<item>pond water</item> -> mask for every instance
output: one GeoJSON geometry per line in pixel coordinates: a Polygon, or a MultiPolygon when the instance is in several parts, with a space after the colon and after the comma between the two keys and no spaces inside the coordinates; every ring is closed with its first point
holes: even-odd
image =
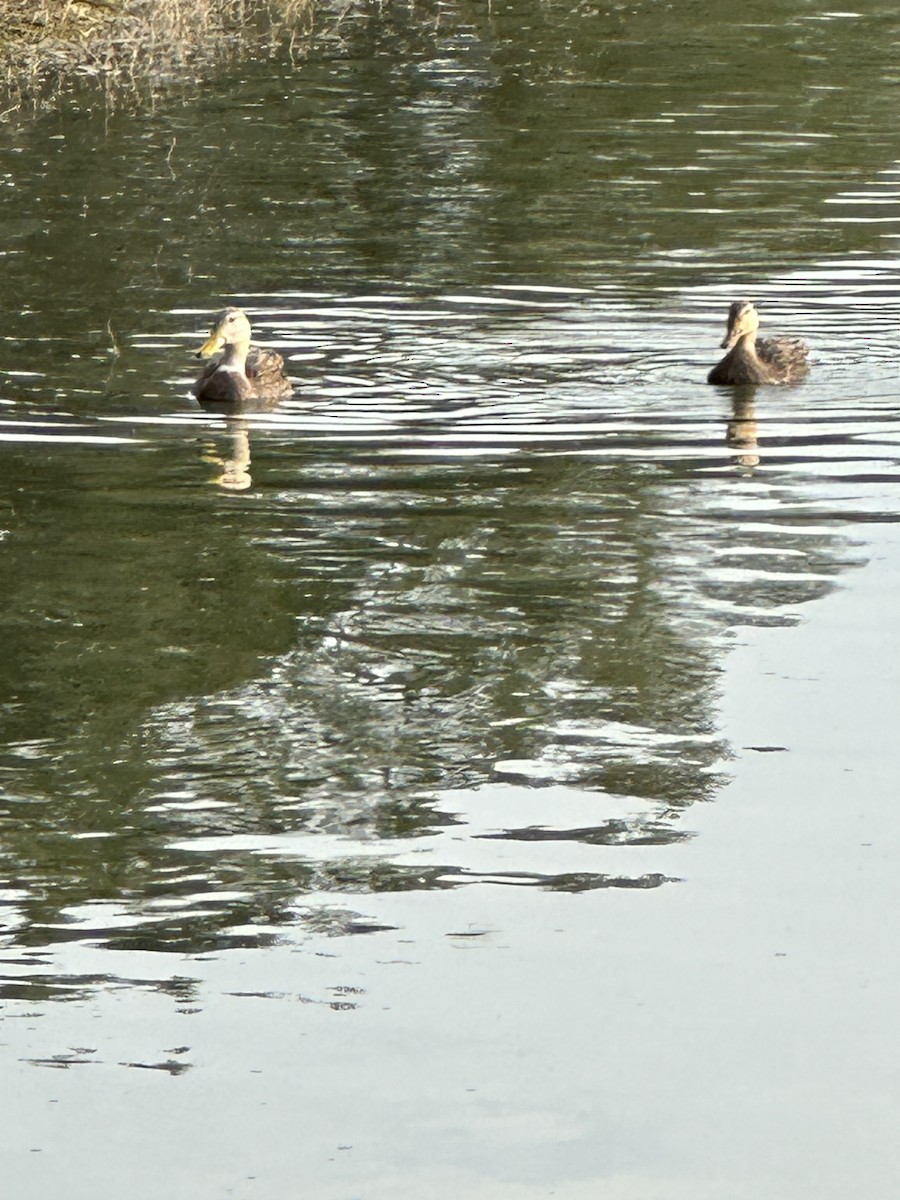
{"type": "Polygon", "coordinates": [[[892,1116],[900,1094],[893,1038],[900,979],[890,923],[898,901],[896,582],[900,573],[897,346],[900,341],[900,138],[895,119],[897,11],[875,1],[861,13],[755,0],[723,20],[704,4],[446,3],[325,9],[309,55],[254,63],[163,97],[149,112],[106,111],[90,97],[0,131],[3,338],[0,342],[0,882],[4,1177],[15,1200],[43,1200],[65,1182],[72,1200],[243,1197],[679,1200],[813,1200],[892,1195],[900,1162],[892,1116]],[[259,343],[280,348],[298,388],[270,411],[206,412],[189,396],[194,351],[224,303],[247,308],[259,343]],[[766,330],[805,336],[813,371],[800,387],[729,390],[706,386],[731,299],[755,298],[766,330]]]}

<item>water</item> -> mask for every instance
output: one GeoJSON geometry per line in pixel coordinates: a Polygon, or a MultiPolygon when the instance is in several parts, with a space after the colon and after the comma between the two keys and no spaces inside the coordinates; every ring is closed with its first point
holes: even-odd
{"type": "Polygon", "coordinates": [[[410,1197],[810,1198],[889,1194],[896,1172],[891,1045],[898,979],[885,933],[896,901],[894,584],[900,563],[895,350],[900,320],[893,10],[876,4],[859,15],[757,1],[730,24],[694,5],[604,10],[529,2],[326,10],[310,57],[253,64],[161,100],[151,113],[101,112],[87,96],[0,137],[4,324],[0,356],[0,748],[3,951],[0,1040],[7,1080],[3,1173],[18,1200],[47,1196],[65,1175],[72,1196],[231,1196],[410,1197]],[[205,412],[189,396],[194,350],[224,302],[246,306],[259,341],[281,349],[299,390],[271,411],[205,412]],[[813,346],[813,373],[800,387],[736,392],[706,386],[731,299],[753,296],[767,331],[804,335],[813,346]]]}

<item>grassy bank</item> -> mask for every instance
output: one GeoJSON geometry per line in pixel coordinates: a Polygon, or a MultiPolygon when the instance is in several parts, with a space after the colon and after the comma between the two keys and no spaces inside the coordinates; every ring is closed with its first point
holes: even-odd
{"type": "Polygon", "coordinates": [[[0,86],[5,92],[7,109],[56,96],[72,81],[92,77],[113,97],[147,94],[162,82],[205,70],[216,62],[243,53],[271,52],[276,44],[301,38],[310,25],[313,0],[0,0],[0,86]]]}

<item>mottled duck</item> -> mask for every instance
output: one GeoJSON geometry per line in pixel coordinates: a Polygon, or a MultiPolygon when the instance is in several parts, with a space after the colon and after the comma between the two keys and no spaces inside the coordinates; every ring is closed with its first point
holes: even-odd
{"type": "Polygon", "coordinates": [[[794,382],[806,375],[808,348],[801,339],[786,337],[757,338],[759,316],[753,302],[745,300],[732,303],[729,310],[726,335],[721,345],[730,352],[709,372],[708,383],[718,385],[781,384],[794,382]]]}
{"type": "Polygon", "coordinates": [[[293,389],[284,371],[284,359],[275,350],[251,346],[251,325],[246,315],[240,308],[228,307],[216,316],[208,340],[196,353],[197,357],[208,359],[192,390],[197,400],[226,403],[258,399],[277,400],[289,396],[293,389]]]}

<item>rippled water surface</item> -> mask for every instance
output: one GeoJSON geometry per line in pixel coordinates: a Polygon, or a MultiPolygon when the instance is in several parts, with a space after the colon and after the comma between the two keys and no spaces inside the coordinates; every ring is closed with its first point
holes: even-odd
{"type": "Polygon", "coordinates": [[[900,392],[900,141],[894,112],[900,20],[887,4],[843,12],[758,0],[725,17],[702,5],[496,3],[323,8],[309,54],[251,64],[160,98],[150,112],[107,111],[90,96],[0,131],[3,334],[0,344],[0,923],[0,1059],[7,1079],[3,1169],[16,1199],[104,1197],[536,1198],[803,1200],[892,1195],[897,1168],[893,1031],[900,978],[891,936],[900,827],[895,813],[900,392]],[[246,307],[259,342],[282,351],[297,388],[279,407],[207,412],[188,392],[211,315],[226,302],[246,307]],[[806,337],[813,370],[796,388],[709,388],[730,300],[755,298],[766,330],[806,337]]]}

